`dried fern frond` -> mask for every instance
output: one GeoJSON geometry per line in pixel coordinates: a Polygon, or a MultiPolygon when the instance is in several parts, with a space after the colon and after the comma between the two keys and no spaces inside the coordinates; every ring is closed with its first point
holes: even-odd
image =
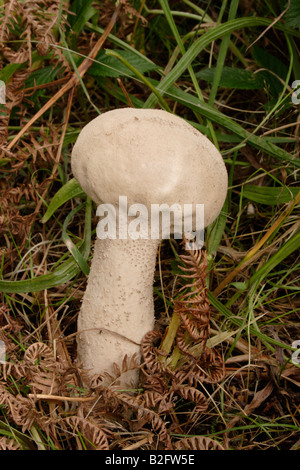
{"type": "MultiPolygon", "coordinates": [[[[16,0],[11,0],[6,2],[3,16],[0,23],[0,50],[9,62],[18,63],[31,62],[31,56],[32,52],[31,47],[32,42],[36,42],[36,47],[39,54],[44,55],[47,53],[50,46],[56,43],[53,30],[57,23],[60,13],[60,1],[44,0],[26,0],[23,2],[16,0]],[[19,46],[16,50],[16,45],[10,46],[15,37],[18,41],[23,38],[23,41],[19,42],[19,46]]],[[[59,62],[69,69],[70,66],[59,48],[55,48],[53,53],[59,57],[59,62]]],[[[61,23],[59,27],[64,27],[61,23]]]]}
{"type": "Polygon", "coordinates": [[[174,305],[174,312],[181,317],[181,323],[178,334],[177,343],[179,348],[183,348],[183,339],[188,336],[192,340],[205,343],[209,333],[210,305],[207,294],[206,279],[207,260],[205,251],[199,250],[190,250],[188,253],[180,256],[181,261],[184,265],[180,268],[185,272],[179,276],[184,281],[189,280],[189,283],[185,285],[180,289],[180,293],[174,305]]]}
{"type": "Polygon", "coordinates": [[[197,413],[202,413],[206,411],[208,406],[207,400],[204,394],[199,390],[197,388],[185,385],[179,385],[173,384],[172,386],[172,390],[188,401],[190,401],[196,404],[197,409],[197,413]]]}
{"type": "Polygon", "coordinates": [[[23,432],[31,428],[32,424],[35,422],[40,422],[44,421],[44,417],[42,415],[35,407],[34,401],[30,399],[19,394],[15,396],[7,390],[6,390],[5,386],[0,384],[0,405],[7,407],[8,416],[11,416],[13,420],[16,425],[21,427],[23,432]]]}
{"type": "Polygon", "coordinates": [[[195,324],[194,326],[195,332],[192,337],[189,333],[191,327],[193,326],[191,322],[188,329],[183,326],[179,326],[176,336],[176,345],[185,356],[190,356],[192,360],[196,361],[198,359],[202,352],[207,339],[208,333],[207,334],[208,327],[205,327],[200,330],[195,324]]]}
{"type": "Polygon", "coordinates": [[[131,5],[129,1],[125,0],[121,0],[121,2],[123,5],[124,12],[125,14],[133,16],[140,19],[142,21],[143,25],[147,25],[148,24],[148,20],[144,17],[131,5]]]}
{"type": "MultiPolygon", "coordinates": [[[[0,131],[0,145],[6,146],[8,134],[8,127],[12,110],[22,119],[28,111],[28,106],[24,105],[25,97],[25,82],[32,72],[32,50],[35,46],[39,55],[47,55],[51,49],[48,60],[55,67],[60,67],[67,74],[71,72],[70,65],[60,47],[55,47],[56,41],[54,29],[57,27],[58,19],[60,18],[59,27],[64,28],[63,22],[66,15],[61,15],[61,2],[58,0],[26,0],[21,2],[18,0],[8,0],[3,6],[0,19],[0,68],[4,68],[6,64],[19,64],[10,77],[6,84],[6,102],[2,107],[2,125],[0,131]]],[[[2,148],[2,154],[6,150],[2,148]]],[[[64,5],[62,10],[65,11],[64,5]]]]}
{"type": "Polygon", "coordinates": [[[180,440],[175,443],[175,449],[178,450],[225,450],[223,446],[221,444],[214,440],[208,437],[202,436],[196,436],[194,437],[188,438],[184,438],[180,440]]]}
{"type": "Polygon", "coordinates": [[[6,1],[3,17],[2,15],[0,26],[0,50],[9,62],[22,63],[28,60],[31,52],[26,41],[20,42],[18,50],[8,45],[15,37],[18,41],[22,37],[26,36],[27,41],[29,36],[26,33],[26,27],[24,28],[26,24],[26,20],[23,14],[23,5],[17,0],[12,0],[7,2],[6,1]],[[24,32],[20,34],[20,29],[24,32]]]}
{"type": "Polygon", "coordinates": [[[106,411],[110,410],[111,413],[116,413],[117,409],[119,414],[123,414],[129,411],[134,412],[138,423],[149,423],[153,431],[157,433],[161,442],[165,444],[165,449],[172,449],[171,437],[163,420],[160,416],[161,413],[166,413],[173,407],[172,396],[165,395],[155,392],[145,392],[141,394],[135,395],[128,393],[119,391],[111,386],[106,387],[100,377],[94,377],[94,380],[92,384],[94,391],[102,397],[102,404],[105,404],[106,411]]]}
{"type": "Polygon", "coordinates": [[[24,362],[28,369],[28,376],[30,379],[32,389],[34,393],[54,394],[57,393],[59,384],[58,381],[59,376],[58,373],[59,364],[55,359],[53,352],[45,343],[33,343],[26,351],[24,355],[24,362]]]}
{"type": "Polygon", "coordinates": [[[65,418],[64,422],[67,424],[67,428],[69,428],[77,439],[79,449],[84,448],[88,450],[109,450],[109,446],[107,437],[104,431],[98,426],[87,419],[76,416],[71,416],[66,418],[65,418]]]}
{"type": "Polygon", "coordinates": [[[144,374],[147,375],[151,374],[152,376],[157,374],[160,375],[163,373],[164,369],[162,362],[158,361],[158,357],[159,353],[158,347],[156,345],[162,340],[162,336],[159,331],[154,330],[147,333],[143,338],[141,344],[141,353],[144,361],[144,365],[143,370],[144,374]]]}
{"type": "Polygon", "coordinates": [[[206,344],[210,329],[210,305],[207,293],[206,279],[207,261],[205,250],[191,250],[180,256],[182,273],[179,277],[183,284],[179,291],[179,294],[174,304],[174,316],[179,319],[179,323],[176,327],[176,333],[172,333],[175,340],[173,351],[177,348],[181,354],[180,361],[178,353],[176,361],[172,360],[172,350],[170,358],[164,357],[165,352],[164,345],[170,332],[167,328],[166,336],[160,345],[161,333],[154,331],[148,333],[143,339],[141,348],[144,361],[143,372],[148,378],[147,383],[151,384],[149,377],[156,377],[156,384],[161,386],[162,377],[170,377],[177,380],[186,381],[192,386],[198,381],[215,382],[220,380],[224,375],[224,365],[220,355],[207,348],[206,344]]]}
{"type": "Polygon", "coordinates": [[[223,359],[219,353],[215,349],[205,348],[201,356],[201,362],[196,364],[195,368],[201,369],[202,375],[202,381],[209,383],[218,383],[224,379],[225,373],[225,365],[223,359]]]}
{"type": "Polygon", "coordinates": [[[144,401],[143,395],[136,397],[131,397],[125,394],[120,394],[120,398],[124,404],[132,409],[136,410],[137,414],[137,419],[140,420],[145,419],[151,426],[154,432],[158,433],[160,441],[164,443],[165,450],[169,450],[173,449],[171,438],[166,425],[163,420],[156,411],[146,407],[144,401]]]}
{"type": "Polygon", "coordinates": [[[169,412],[174,406],[172,399],[173,394],[162,394],[158,392],[148,390],[138,397],[137,398],[138,401],[143,404],[144,407],[151,409],[157,409],[157,414],[165,413],[169,412]]]}
{"type": "Polygon", "coordinates": [[[202,354],[200,359],[196,362],[192,363],[188,360],[174,371],[174,376],[176,379],[176,381],[181,383],[186,382],[190,385],[197,387],[198,382],[209,383],[218,383],[224,379],[225,373],[225,367],[224,362],[221,356],[215,351],[211,349],[206,348],[202,354]]]}
{"type": "Polygon", "coordinates": [[[7,437],[4,437],[0,438],[0,450],[6,450],[10,451],[21,450],[20,446],[14,439],[10,439],[7,437]]]}

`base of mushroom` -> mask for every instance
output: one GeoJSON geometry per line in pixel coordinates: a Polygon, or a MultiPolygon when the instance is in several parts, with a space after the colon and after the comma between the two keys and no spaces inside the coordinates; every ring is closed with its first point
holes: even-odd
{"type": "Polygon", "coordinates": [[[96,333],[92,332],[81,333],[78,338],[77,353],[77,359],[79,367],[86,371],[89,377],[94,375],[98,375],[102,377],[105,384],[110,384],[119,385],[123,388],[137,388],[140,374],[139,365],[141,361],[140,346],[135,344],[116,334],[101,330],[96,333]],[[114,341],[112,346],[112,337],[114,341]]]}

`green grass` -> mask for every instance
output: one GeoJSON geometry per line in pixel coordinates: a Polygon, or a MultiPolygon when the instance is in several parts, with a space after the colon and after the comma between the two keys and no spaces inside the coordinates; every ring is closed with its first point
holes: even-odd
{"type": "MultiPolygon", "coordinates": [[[[65,11],[61,1],[54,2],[54,13],[42,11],[41,5],[23,12],[22,2],[10,9],[5,1],[0,11],[0,31],[2,35],[0,79],[7,84],[7,101],[0,109],[3,119],[0,167],[0,293],[0,340],[6,340],[10,360],[15,364],[7,373],[1,365],[0,435],[26,449],[37,448],[54,449],[94,447],[96,429],[76,427],[72,432],[62,417],[77,412],[85,403],[55,405],[49,400],[34,403],[34,418],[24,426],[9,408],[9,401],[20,395],[26,401],[31,393],[43,393],[47,387],[34,390],[28,377],[21,369],[26,352],[32,344],[41,343],[58,352],[73,366],[76,356],[76,320],[89,271],[96,225],[95,208],[74,179],[70,167],[71,149],[82,127],[100,113],[119,107],[163,108],[185,119],[209,138],[219,149],[227,166],[229,181],[228,195],[220,216],[206,231],[206,246],[209,264],[208,293],[212,311],[210,343],[216,346],[226,360],[227,372],[223,382],[212,385],[197,384],[200,390],[205,390],[209,404],[208,411],[190,423],[193,405],[180,400],[166,420],[172,423],[171,437],[174,442],[183,437],[207,436],[234,450],[290,449],[299,447],[299,365],[292,362],[293,342],[300,339],[298,291],[299,287],[299,105],[295,100],[293,82],[300,79],[299,47],[300,21],[297,1],[291,1],[289,11],[283,15],[287,3],[260,1],[248,7],[237,0],[214,2],[135,0],[122,9],[105,42],[82,74],[82,66],[96,42],[106,31],[116,6],[113,2],[83,2],[77,0],[69,2],[72,14],[65,11]],[[263,400],[258,393],[269,383],[276,384],[263,400]],[[72,76],[75,84],[55,98],[72,76]],[[251,412],[244,414],[245,406],[253,404],[251,412]],[[62,419],[58,427],[54,416],[62,419]],[[23,128],[31,118],[30,128],[23,128]]],[[[106,429],[110,448],[133,448],[151,449],[164,444],[147,423],[136,430],[127,423],[126,412],[112,410],[103,398],[99,424],[106,429]]],[[[177,258],[181,248],[175,243],[163,242],[157,266],[154,289],[157,323],[163,329],[169,324],[176,292],[177,258]]],[[[82,387],[72,377],[62,387],[62,396],[82,387]]]]}

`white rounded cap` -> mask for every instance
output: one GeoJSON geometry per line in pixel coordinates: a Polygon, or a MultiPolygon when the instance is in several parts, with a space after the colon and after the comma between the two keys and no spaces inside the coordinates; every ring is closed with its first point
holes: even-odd
{"type": "Polygon", "coordinates": [[[118,206],[119,196],[127,196],[128,204],[140,203],[150,208],[150,204],[204,204],[204,226],[208,225],[218,216],[226,197],[228,180],[227,173],[223,159],[216,147],[203,135],[183,119],[162,110],[122,108],[104,113],[94,119],[83,128],[73,148],[71,165],[73,173],[84,191],[96,204],[109,203],[118,206]]]}

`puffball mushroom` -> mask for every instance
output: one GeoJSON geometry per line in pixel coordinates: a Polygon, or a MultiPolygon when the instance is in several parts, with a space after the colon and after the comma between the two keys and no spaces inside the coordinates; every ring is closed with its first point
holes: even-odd
{"type": "MultiPolygon", "coordinates": [[[[186,204],[204,204],[204,226],[208,225],[218,216],[226,197],[228,177],[223,160],[218,150],[208,139],[183,119],[162,110],[122,108],[106,112],[94,119],[82,129],[73,148],[71,162],[73,174],[85,192],[100,208],[104,202],[115,208],[117,217],[120,197],[126,195],[128,205],[141,204],[150,211],[153,204],[178,205],[182,207],[186,204]]],[[[112,373],[114,363],[120,365],[125,355],[140,354],[141,341],[145,334],[154,328],[153,284],[157,253],[160,238],[134,239],[116,231],[117,239],[96,239],[93,258],[87,285],[78,318],[78,358],[84,368],[95,374],[112,373]]],[[[136,370],[125,373],[121,378],[121,384],[137,384],[138,375],[136,370]]],[[[118,219],[118,228],[124,229],[118,219]]],[[[195,217],[195,211],[190,216],[195,217]]]]}

